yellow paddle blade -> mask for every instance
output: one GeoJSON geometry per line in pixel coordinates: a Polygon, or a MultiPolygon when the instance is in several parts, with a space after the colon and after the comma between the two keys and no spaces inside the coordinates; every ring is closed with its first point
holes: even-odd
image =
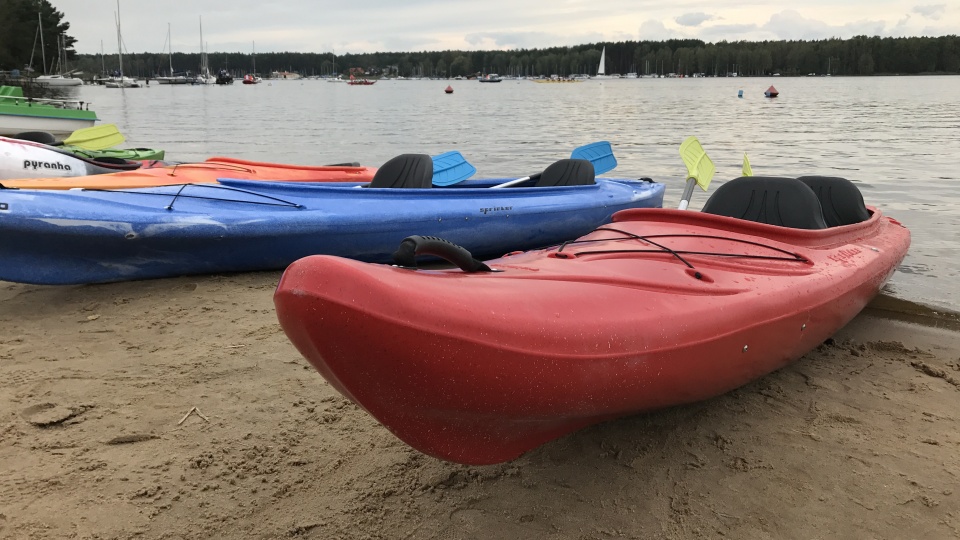
{"type": "Polygon", "coordinates": [[[125,137],[121,134],[115,124],[105,124],[103,125],[80,129],[75,131],[63,141],[64,145],[77,147],[88,150],[101,150],[114,147],[121,144],[125,141],[125,137]]]}
{"type": "Polygon", "coordinates": [[[748,158],[746,153],[744,152],[743,160],[742,171],[743,176],[753,176],[753,172],[748,158]]]}
{"type": "Polygon", "coordinates": [[[711,159],[709,158],[696,137],[690,135],[681,145],[679,151],[682,159],[687,168],[688,172],[687,179],[693,178],[702,190],[706,191],[715,172],[715,166],[711,159]]]}

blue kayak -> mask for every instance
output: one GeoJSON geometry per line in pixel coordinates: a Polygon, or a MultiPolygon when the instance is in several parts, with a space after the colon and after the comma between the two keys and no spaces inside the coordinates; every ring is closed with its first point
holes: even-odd
{"type": "Polygon", "coordinates": [[[560,160],[586,166],[574,171],[574,179],[543,182],[551,168],[525,182],[491,179],[466,181],[446,187],[430,187],[430,175],[404,164],[381,167],[370,186],[348,183],[313,184],[221,179],[218,184],[190,184],[126,190],[0,190],[0,280],[37,284],[83,284],[198,274],[281,269],[297,259],[314,254],[329,254],[372,262],[388,262],[403,239],[411,235],[438,236],[466,248],[478,257],[499,256],[508,252],[552,245],[584,235],[605,223],[620,209],[662,207],[664,184],[643,180],[595,178],[589,160],[560,160]],[[412,171],[418,178],[413,185],[402,178],[412,171]],[[378,178],[382,171],[401,180],[378,178]]]}

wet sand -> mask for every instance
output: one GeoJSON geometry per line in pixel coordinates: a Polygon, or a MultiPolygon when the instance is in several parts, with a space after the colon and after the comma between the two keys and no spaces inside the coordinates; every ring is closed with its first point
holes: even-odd
{"type": "Polygon", "coordinates": [[[960,340],[955,317],[908,312],[894,303],[877,303],[827,343],[786,368],[714,400],[596,425],[548,444],[506,464],[474,468],[439,461],[412,450],[334,390],[304,361],[285,337],[275,317],[271,295],[281,273],[273,272],[70,287],[41,287],[0,282],[0,538],[185,538],[494,538],[545,539],[668,538],[960,538],[960,340]]]}

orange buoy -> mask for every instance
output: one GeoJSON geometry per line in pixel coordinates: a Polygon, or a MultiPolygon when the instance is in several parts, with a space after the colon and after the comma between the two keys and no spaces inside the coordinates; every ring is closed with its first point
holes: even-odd
{"type": "Polygon", "coordinates": [[[445,93],[449,94],[453,93],[453,89],[452,87],[448,85],[445,90],[445,93]]]}
{"type": "Polygon", "coordinates": [[[776,97],[777,97],[779,93],[775,88],[775,87],[771,85],[764,93],[765,97],[771,98],[776,97]]]}

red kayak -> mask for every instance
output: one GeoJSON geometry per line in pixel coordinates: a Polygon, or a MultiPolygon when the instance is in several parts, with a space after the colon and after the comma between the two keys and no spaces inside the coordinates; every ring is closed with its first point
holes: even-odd
{"type": "Polygon", "coordinates": [[[840,179],[785,179],[752,177],[726,182],[699,212],[664,209],[627,210],[616,214],[612,223],[562,246],[512,255],[482,263],[435,239],[415,237],[405,240],[397,255],[400,266],[375,265],[329,256],[311,256],[290,264],[277,287],[275,302],[280,323],[295,346],[336,389],[369,412],[400,439],[426,454],[467,465],[506,462],[544,443],[594,423],[626,415],[706,399],[734,389],[782,367],[816,347],[852,319],[875,296],[907,253],[911,236],[904,226],[864,203],[854,183],[840,179]],[[444,256],[462,268],[416,270],[412,253],[444,256]]]}

